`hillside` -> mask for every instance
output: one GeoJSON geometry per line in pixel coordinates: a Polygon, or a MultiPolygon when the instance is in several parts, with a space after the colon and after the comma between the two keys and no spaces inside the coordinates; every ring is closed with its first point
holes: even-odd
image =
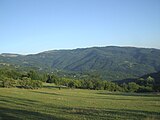
{"type": "Polygon", "coordinates": [[[137,80],[141,79],[141,78],[145,80],[149,77],[152,77],[153,78],[156,85],[160,85],[160,71],[158,72],[157,72],[146,74],[142,76],[141,76],[138,78],[131,78],[125,79],[118,81],[113,81],[120,84],[132,82],[137,82],[137,80]]]}
{"type": "Polygon", "coordinates": [[[0,57],[0,64],[11,64],[16,66],[17,67],[34,67],[39,69],[40,70],[51,70],[64,71],[84,74],[89,72],[98,73],[101,77],[101,78],[109,80],[119,80],[129,78],[133,78],[141,76],[150,73],[156,72],[160,70],[160,50],[156,49],[143,48],[127,47],[123,47],[110,46],[106,47],[98,47],[88,48],[69,50],[58,50],[48,51],[37,54],[28,55],[8,54],[1,54],[0,57]]]}

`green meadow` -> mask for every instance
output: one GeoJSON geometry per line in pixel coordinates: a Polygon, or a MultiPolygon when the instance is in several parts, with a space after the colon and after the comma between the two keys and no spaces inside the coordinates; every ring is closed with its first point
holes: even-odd
{"type": "Polygon", "coordinates": [[[110,92],[98,90],[91,90],[69,89],[64,88],[60,90],[57,88],[45,88],[33,90],[29,89],[9,88],[0,88],[0,120],[156,120],[160,119],[160,95],[154,94],[149,94],[127,93],[110,92]]]}

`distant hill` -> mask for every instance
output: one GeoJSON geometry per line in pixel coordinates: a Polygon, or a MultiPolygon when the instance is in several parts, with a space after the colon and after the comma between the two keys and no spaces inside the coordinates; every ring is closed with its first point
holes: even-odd
{"type": "Polygon", "coordinates": [[[145,79],[149,77],[149,76],[153,78],[154,78],[156,84],[160,84],[160,71],[158,72],[152,73],[141,76],[141,78],[144,78],[145,79]]]}
{"type": "Polygon", "coordinates": [[[56,50],[48,51],[37,54],[28,55],[8,54],[7,55],[3,54],[0,55],[0,63],[12,64],[13,65],[21,67],[34,67],[39,69],[40,70],[51,70],[64,71],[78,73],[83,73],[81,74],[88,72],[98,73],[101,77],[102,78],[108,80],[119,80],[129,78],[135,78],[146,74],[160,71],[160,50],[156,49],[145,48],[125,47],[107,46],[109,47],[96,47],[79,49],[67,50],[56,50]]]}
{"type": "Polygon", "coordinates": [[[115,81],[113,81],[120,84],[132,82],[137,82],[138,79],[142,78],[146,80],[149,76],[150,77],[154,78],[156,84],[160,84],[160,71],[158,72],[157,72],[146,74],[137,78],[131,78],[125,79],[118,81],[119,80],[115,81]]]}

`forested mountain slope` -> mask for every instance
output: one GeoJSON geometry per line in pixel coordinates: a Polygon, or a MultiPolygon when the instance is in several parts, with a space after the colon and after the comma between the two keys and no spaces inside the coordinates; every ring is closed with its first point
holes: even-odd
{"type": "Polygon", "coordinates": [[[87,48],[68,50],[58,50],[48,51],[37,54],[28,55],[8,54],[1,54],[0,57],[0,63],[1,65],[8,64],[12,64],[18,67],[34,67],[39,69],[40,70],[53,70],[74,72],[81,73],[90,72],[94,72],[98,73],[101,77],[101,78],[109,80],[117,80],[134,77],[138,77],[148,73],[151,73],[156,72],[160,70],[160,50],[156,49],[143,48],[127,47],[123,47],[110,46],[106,47],[99,47],[87,48]]]}

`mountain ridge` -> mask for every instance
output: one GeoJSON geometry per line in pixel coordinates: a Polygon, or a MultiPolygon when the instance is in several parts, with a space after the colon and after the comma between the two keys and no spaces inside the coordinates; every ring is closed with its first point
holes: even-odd
{"type": "Polygon", "coordinates": [[[143,49],[147,49],[160,50],[160,48],[146,47],[142,47],[128,46],[92,46],[94,47],[89,47],[75,48],[71,49],[73,48],[67,49],[68,48],[64,49],[57,49],[45,50],[40,52],[34,53],[22,54],[14,52],[15,53],[9,52],[4,52],[0,53],[0,55],[8,54],[9,56],[9,54],[13,55],[11,54],[16,55],[23,55],[21,56],[34,55],[43,53],[47,53],[59,51],[65,51],[80,50],[86,49],[97,48],[104,48],[108,47],[109,48],[110,47],[115,48],[113,47],[124,48],[132,48],[143,49]]]}
{"type": "Polygon", "coordinates": [[[111,46],[107,46],[105,47],[97,47],[85,48],[81,48],[66,50],[55,50],[45,51],[37,54],[21,55],[15,54],[18,56],[14,57],[0,55],[0,62],[3,63],[7,62],[6,63],[23,66],[28,67],[28,66],[32,67],[36,67],[42,70],[45,69],[58,70],[74,72],[80,73],[91,72],[97,72],[103,79],[114,80],[127,79],[125,78],[137,77],[150,73],[159,71],[160,69],[160,51],[159,49],[151,48],[145,48],[127,47],[111,46]]]}

